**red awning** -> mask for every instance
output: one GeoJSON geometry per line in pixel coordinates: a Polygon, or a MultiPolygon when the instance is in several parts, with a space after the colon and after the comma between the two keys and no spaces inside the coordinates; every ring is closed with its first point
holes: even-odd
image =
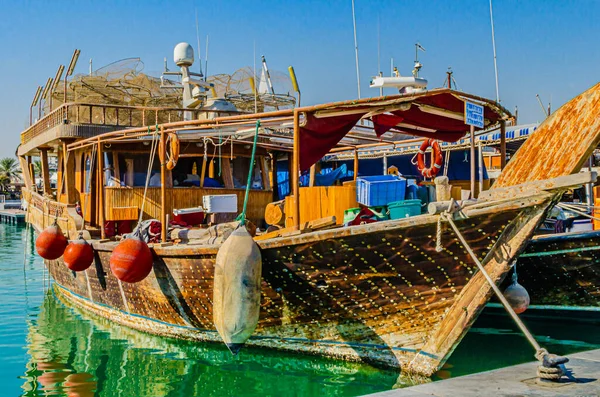
{"type": "MultiPolygon", "coordinates": [[[[450,142],[454,142],[466,135],[471,127],[463,123],[465,100],[471,100],[467,96],[463,98],[461,93],[442,89],[436,93],[432,91],[393,98],[378,98],[371,102],[334,104],[329,108],[320,108],[317,114],[306,111],[304,124],[300,127],[300,167],[303,172],[323,157],[352,129],[359,120],[370,112],[376,113],[368,118],[372,121],[375,134],[379,137],[388,131],[397,133],[429,138],[450,142]],[[353,112],[344,115],[344,111],[353,112]]],[[[475,100],[484,105],[484,116],[488,124],[492,125],[498,122],[501,118],[496,105],[484,100],[475,100]]]]}
{"type": "Polygon", "coordinates": [[[306,112],[306,118],[304,123],[300,128],[300,170],[305,171],[327,154],[356,124],[360,120],[364,113],[321,118],[317,118],[312,114],[306,112]]]}

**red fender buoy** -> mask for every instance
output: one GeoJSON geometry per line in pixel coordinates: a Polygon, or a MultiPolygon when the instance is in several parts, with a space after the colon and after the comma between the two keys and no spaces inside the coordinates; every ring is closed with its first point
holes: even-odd
{"type": "Polygon", "coordinates": [[[43,258],[49,260],[56,260],[62,256],[67,246],[68,242],[67,238],[63,234],[57,223],[54,224],[45,228],[38,236],[35,244],[37,253],[43,258]]]}
{"type": "Polygon", "coordinates": [[[127,238],[119,243],[112,253],[110,259],[110,267],[113,274],[121,281],[129,283],[135,283],[141,281],[146,278],[152,269],[153,261],[153,255],[148,245],[137,236],[127,238]]]}
{"type": "Polygon", "coordinates": [[[69,269],[75,271],[83,271],[90,267],[94,259],[94,254],[92,246],[82,237],[78,239],[70,242],[64,252],[63,259],[69,269]]]}

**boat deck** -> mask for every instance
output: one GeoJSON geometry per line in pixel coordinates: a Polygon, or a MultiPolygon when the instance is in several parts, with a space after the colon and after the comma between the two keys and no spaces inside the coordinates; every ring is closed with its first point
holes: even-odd
{"type": "Polygon", "coordinates": [[[577,382],[566,380],[562,382],[548,385],[540,385],[536,383],[536,369],[539,362],[532,362],[436,382],[372,394],[371,397],[407,397],[436,396],[497,396],[595,396],[600,395],[600,349],[568,355],[571,360],[565,365],[577,382]]]}

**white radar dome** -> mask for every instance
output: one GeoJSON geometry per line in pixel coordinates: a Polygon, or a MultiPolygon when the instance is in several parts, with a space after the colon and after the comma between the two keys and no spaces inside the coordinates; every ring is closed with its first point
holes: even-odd
{"type": "Polygon", "coordinates": [[[174,61],[177,66],[191,66],[194,61],[194,52],[192,46],[187,43],[183,42],[176,45],[174,49],[174,61]]]}

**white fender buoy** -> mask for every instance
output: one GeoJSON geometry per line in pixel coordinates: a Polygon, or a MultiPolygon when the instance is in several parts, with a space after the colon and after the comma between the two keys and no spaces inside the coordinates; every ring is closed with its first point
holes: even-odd
{"type": "Polygon", "coordinates": [[[515,313],[520,314],[526,311],[529,306],[530,302],[530,297],[526,289],[521,285],[518,282],[516,267],[516,263],[515,262],[512,279],[512,284],[507,287],[503,293],[504,296],[511,306],[515,312],[515,313]]]}
{"type": "Polygon", "coordinates": [[[219,334],[231,352],[236,355],[254,331],[258,323],[260,310],[262,260],[259,247],[248,232],[245,226],[241,225],[230,235],[220,248],[216,257],[213,291],[213,322],[219,334]]]}

